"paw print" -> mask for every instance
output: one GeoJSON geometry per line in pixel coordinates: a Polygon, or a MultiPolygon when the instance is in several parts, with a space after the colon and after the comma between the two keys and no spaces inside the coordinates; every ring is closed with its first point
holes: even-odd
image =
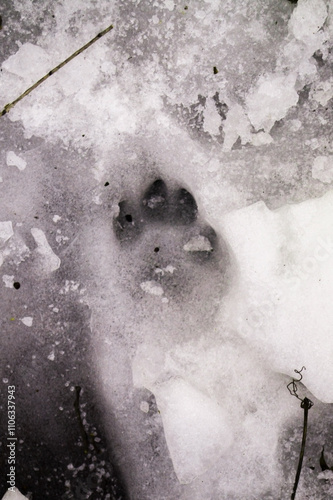
{"type": "Polygon", "coordinates": [[[170,299],[197,300],[201,299],[201,295],[210,296],[210,292],[222,291],[226,287],[229,263],[229,254],[225,245],[218,237],[213,228],[200,218],[197,204],[192,194],[184,188],[175,186],[169,189],[163,179],[157,179],[136,199],[124,199],[119,202],[119,211],[113,222],[114,232],[119,242],[120,250],[124,257],[124,281],[131,282],[131,291],[137,296],[158,296],[162,302],[167,303],[170,299]]]}

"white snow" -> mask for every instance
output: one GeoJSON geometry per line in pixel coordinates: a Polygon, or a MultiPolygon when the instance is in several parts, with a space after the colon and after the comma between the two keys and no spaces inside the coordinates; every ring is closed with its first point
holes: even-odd
{"type": "Polygon", "coordinates": [[[14,277],[14,275],[3,275],[2,278],[2,280],[7,288],[13,288],[13,284],[15,280],[14,277]]]}
{"type": "Polygon", "coordinates": [[[0,222],[0,244],[2,245],[11,238],[14,234],[12,223],[11,221],[2,221],[4,222],[0,222]]]}
{"type": "Polygon", "coordinates": [[[295,89],[296,76],[293,73],[286,76],[281,74],[272,74],[274,75],[264,76],[259,79],[258,83],[251,93],[247,97],[246,104],[249,119],[256,130],[264,129],[265,132],[269,132],[276,121],[280,120],[285,117],[289,109],[297,104],[298,100],[298,95],[295,89]]]}
{"type": "MultiPolygon", "coordinates": [[[[251,436],[252,446],[257,449],[262,446],[261,457],[266,462],[269,481],[278,434],[265,412],[260,416],[244,410],[244,402],[252,400],[255,393],[257,404],[268,405],[257,392],[269,369],[293,377],[293,369],[305,366],[304,383],[314,396],[326,402],[333,402],[333,373],[331,360],[333,341],[330,333],[333,315],[330,303],[333,291],[333,190],[324,196],[298,204],[287,205],[275,211],[270,211],[264,203],[260,202],[230,213],[221,218],[220,229],[233,251],[237,272],[232,288],[221,302],[218,332],[216,339],[211,331],[197,343],[179,343],[164,350],[150,334],[138,350],[133,361],[133,377],[135,385],[145,387],[154,393],[160,410],[169,449],[177,476],[182,483],[191,482],[223,457],[225,474],[231,465],[228,458],[234,454],[233,446],[239,447],[241,442],[251,436]],[[242,385],[240,401],[236,402],[235,397],[240,378],[245,374],[247,382],[242,385]],[[233,341],[234,331],[244,340],[243,350],[233,341]]],[[[277,420],[286,418],[287,406],[272,409],[277,420]]],[[[279,397],[288,398],[286,387],[278,388],[279,397]]]]}
{"type": "Polygon", "coordinates": [[[164,354],[159,347],[153,344],[149,345],[144,343],[138,347],[135,358],[133,359],[132,368],[133,381],[135,386],[151,388],[163,370],[164,362],[164,354]]]}
{"type": "Polygon", "coordinates": [[[250,141],[250,122],[243,109],[239,104],[235,104],[230,107],[228,112],[226,120],[224,126],[225,139],[224,140],[224,147],[223,145],[225,151],[230,151],[232,147],[240,136],[242,144],[245,144],[250,141]]]}
{"type": "Polygon", "coordinates": [[[188,483],[213,465],[220,455],[225,453],[231,445],[233,440],[233,433],[231,424],[225,411],[220,407],[218,403],[193,387],[182,379],[172,379],[157,388],[157,401],[161,414],[169,449],[178,478],[181,483],[188,483]]]}
{"type": "Polygon", "coordinates": [[[333,369],[331,361],[333,350],[333,339],[331,332],[333,312],[329,302],[333,292],[333,190],[321,198],[306,201],[300,204],[288,205],[274,212],[269,210],[264,203],[259,203],[228,215],[223,222],[223,230],[233,250],[239,270],[239,277],[226,301],[226,309],[233,312],[228,317],[230,327],[235,329],[257,349],[260,356],[270,362],[272,369],[292,376],[292,369],[305,365],[304,383],[318,399],[328,402],[333,402],[333,369]]]}
{"type": "Polygon", "coordinates": [[[168,273],[173,274],[175,270],[176,272],[177,268],[169,264],[169,265],[166,266],[165,271],[168,273]]]}
{"type": "Polygon", "coordinates": [[[33,323],[33,317],[27,317],[29,316],[25,317],[24,317],[19,320],[26,326],[29,327],[31,327],[33,323]]]}
{"type": "Polygon", "coordinates": [[[326,106],[329,100],[331,100],[333,96],[333,78],[329,78],[331,79],[325,81],[321,81],[314,85],[310,93],[310,97],[316,101],[323,106],[326,106]]]}
{"type": "Polygon", "coordinates": [[[169,264],[164,268],[159,268],[159,267],[154,270],[155,274],[163,276],[167,273],[173,274],[177,269],[177,268],[169,264]]]}
{"type": "Polygon", "coordinates": [[[76,282],[72,280],[65,280],[65,285],[60,289],[59,293],[62,294],[66,294],[70,292],[76,292],[79,290],[80,284],[79,282],[76,282]]]}
{"type": "Polygon", "coordinates": [[[312,170],[312,177],[319,180],[324,183],[331,183],[333,180],[333,155],[329,156],[319,156],[314,159],[312,170]]]}
{"type": "Polygon", "coordinates": [[[289,22],[289,27],[296,38],[306,42],[307,38],[311,37],[317,33],[323,25],[327,17],[328,12],[325,0],[299,0],[296,7],[293,12],[289,22]]]}
{"type": "Polygon", "coordinates": [[[204,112],[204,130],[212,135],[219,135],[220,133],[219,127],[221,126],[221,118],[217,111],[216,105],[213,99],[209,98],[207,100],[204,112]]]}
{"type": "Polygon", "coordinates": [[[36,250],[38,254],[42,257],[41,265],[43,269],[47,272],[52,272],[56,270],[60,267],[61,261],[59,257],[54,253],[47,240],[44,232],[40,229],[36,228],[32,228],[31,233],[34,238],[37,245],[37,249],[36,250]]]}
{"type": "Polygon", "coordinates": [[[333,471],[329,469],[330,470],[326,470],[319,473],[317,477],[318,477],[319,480],[323,480],[328,481],[332,483],[333,483],[333,471]]]}
{"type": "Polygon", "coordinates": [[[47,357],[47,359],[51,360],[49,361],[54,361],[55,359],[55,353],[53,349],[51,352],[47,357]]]}
{"type": "Polygon", "coordinates": [[[174,9],[175,5],[175,4],[174,0],[164,0],[164,4],[165,8],[171,11],[174,9]]]}
{"type": "MultiPolygon", "coordinates": [[[[8,257],[8,266],[34,261],[33,273],[46,272],[65,304],[82,294],[86,282],[94,344],[91,364],[101,382],[99,398],[116,414],[124,415],[133,386],[153,392],[160,413],[152,418],[162,419],[166,441],[177,478],[185,485],[179,499],[225,498],[262,498],[271,486],[276,492],[285,481],[280,469],[278,451],[282,433],[299,416],[284,384],[304,364],[304,387],[323,402],[333,403],[332,333],[333,313],[330,300],[333,295],[333,192],[328,191],[333,180],[331,116],[327,107],[333,95],[332,79],[327,70],[331,66],[332,7],[325,0],[300,0],[294,5],[251,1],[212,0],[186,4],[170,0],[138,3],[126,12],[120,2],[74,2],[54,2],[55,23],[32,42],[24,42],[2,65],[2,105],[6,104],[113,21],[115,29],[32,92],[3,117],[4,123],[17,122],[30,142],[28,153],[12,140],[4,151],[4,162],[25,171],[16,187],[8,176],[16,171],[4,168],[8,190],[3,189],[4,213],[0,227],[0,243],[7,246],[0,258],[8,257]],[[169,186],[186,186],[198,201],[200,227],[212,225],[224,246],[220,266],[229,251],[231,279],[203,287],[207,270],[175,261],[171,255],[154,264],[155,280],[142,281],[140,245],[151,244],[147,223],[136,247],[135,240],[122,254],[112,232],[112,220],[122,195],[139,203],[139,195],[155,175],[166,179],[169,186]],[[61,245],[60,258],[67,259],[65,244],[69,239],[53,226],[61,220],[79,235],[76,271],[83,273],[79,282],[65,276],[60,291],[51,274],[62,265],[51,244],[61,245]],[[68,162],[52,174],[59,157],[50,156],[50,165],[37,169],[54,145],[68,162]],[[188,303],[182,280],[183,272],[200,283],[188,303]],[[74,223],[63,208],[84,207],[85,221],[79,229],[76,225],[82,214],[73,213],[74,223]],[[46,226],[31,228],[30,218],[44,212],[46,226]],[[38,248],[30,252],[24,241],[24,231],[30,231],[38,248]],[[168,280],[173,282],[180,299],[167,299],[168,280]],[[23,222],[13,233],[12,221],[16,207],[23,222]],[[136,301],[139,288],[153,299],[136,301]],[[225,121],[218,111],[217,100],[225,106],[225,121]],[[323,70],[313,56],[317,52],[326,66],[323,70]],[[33,139],[44,139],[42,146],[33,147],[33,139]],[[51,181],[55,180],[56,204],[51,181]],[[77,154],[81,161],[72,164],[77,154]]],[[[178,252],[210,252],[213,247],[209,239],[193,231],[181,243],[178,252]]],[[[37,23],[40,15],[33,2],[15,2],[16,9],[37,23]]],[[[150,419],[149,404],[144,400],[134,406],[141,419],[150,419]]],[[[155,466],[138,456],[137,465],[141,472],[155,466]]],[[[13,287],[14,273],[1,278],[7,287],[13,287]]],[[[32,315],[19,319],[27,328],[33,325],[32,315]]],[[[45,360],[55,361],[55,348],[50,346],[45,360]]],[[[47,309],[49,316],[60,311],[54,304],[47,309]]],[[[168,472],[163,489],[174,480],[168,472]]],[[[128,435],[136,435],[130,426],[128,435]]]]}
{"type": "Polygon", "coordinates": [[[140,288],[146,293],[151,295],[160,296],[164,294],[164,292],[162,286],[158,283],[154,281],[145,281],[140,284],[140,288]]]}
{"type": "Polygon", "coordinates": [[[209,252],[213,250],[213,249],[209,240],[207,237],[201,235],[197,235],[199,236],[192,237],[183,247],[184,250],[188,252],[209,252]]]}
{"type": "Polygon", "coordinates": [[[261,146],[265,145],[270,144],[273,142],[273,139],[271,135],[267,133],[261,131],[256,134],[251,134],[251,143],[255,146],[261,146]]]}
{"type": "Polygon", "coordinates": [[[149,403],[146,401],[142,401],[140,404],[140,410],[145,413],[148,413],[149,411],[149,403]]]}
{"type": "Polygon", "coordinates": [[[22,158],[17,155],[12,151],[9,151],[7,154],[6,159],[7,165],[10,166],[15,166],[21,171],[22,171],[26,168],[27,162],[22,158]]]}
{"type": "Polygon", "coordinates": [[[36,78],[36,68],[40,71],[39,77],[41,77],[51,69],[50,64],[50,59],[46,51],[40,47],[37,46],[30,43],[26,43],[19,48],[19,49],[16,53],[3,62],[2,67],[3,69],[20,77],[27,82],[33,83],[40,78],[36,78]]]}

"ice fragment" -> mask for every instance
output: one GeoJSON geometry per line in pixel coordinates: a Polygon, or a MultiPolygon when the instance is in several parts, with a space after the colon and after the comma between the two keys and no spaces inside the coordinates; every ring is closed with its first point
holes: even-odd
{"type": "Polygon", "coordinates": [[[12,222],[10,221],[3,221],[5,222],[0,222],[0,245],[3,245],[9,239],[13,236],[14,232],[13,233],[12,222]]]}
{"type": "Polygon", "coordinates": [[[319,156],[315,158],[312,169],[312,177],[319,180],[324,183],[329,183],[333,181],[333,155],[331,156],[319,156]]]}
{"type": "Polygon", "coordinates": [[[23,171],[26,167],[27,164],[25,160],[22,158],[16,155],[13,151],[9,151],[7,154],[6,158],[6,162],[8,166],[15,166],[21,171],[23,171]]]}
{"type": "Polygon", "coordinates": [[[159,296],[163,295],[164,292],[162,286],[156,282],[154,281],[145,281],[140,284],[141,289],[145,292],[152,295],[159,296]]]}
{"type": "Polygon", "coordinates": [[[49,244],[43,231],[37,228],[32,228],[31,233],[34,238],[37,245],[37,251],[43,258],[43,266],[47,272],[52,272],[56,270],[60,267],[61,260],[53,251],[49,244]]]}
{"type": "Polygon", "coordinates": [[[204,236],[200,235],[199,235],[192,238],[184,245],[183,249],[188,252],[209,252],[213,250],[212,246],[208,238],[204,236]]]}
{"type": "Polygon", "coordinates": [[[19,320],[26,326],[29,327],[31,327],[33,323],[33,318],[31,317],[24,317],[19,320]]]}

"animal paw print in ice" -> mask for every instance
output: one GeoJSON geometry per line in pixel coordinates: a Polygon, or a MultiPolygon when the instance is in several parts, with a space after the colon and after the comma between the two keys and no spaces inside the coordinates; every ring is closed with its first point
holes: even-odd
{"type": "Polygon", "coordinates": [[[225,245],[218,237],[213,228],[200,218],[196,201],[189,191],[181,187],[174,187],[169,190],[163,179],[157,179],[148,187],[139,200],[124,199],[119,202],[119,212],[114,221],[114,229],[122,253],[125,257],[123,275],[124,282],[131,282],[131,291],[137,296],[151,296],[165,304],[172,300],[178,302],[199,302],[210,297],[218,296],[225,291],[228,280],[229,254],[225,245]]]}

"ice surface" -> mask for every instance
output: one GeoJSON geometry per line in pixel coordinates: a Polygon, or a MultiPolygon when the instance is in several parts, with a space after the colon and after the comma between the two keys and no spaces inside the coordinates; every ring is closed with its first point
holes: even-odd
{"type": "MultiPolygon", "coordinates": [[[[316,401],[312,414],[319,432],[312,442],[301,477],[300,498],[330,499],[330,486],[321,479],[319,461],[322,446],[332,442],[330,433],[333,378],[332,309],[333,198],[332,185],[332,57],[333,13],[331,2],[322,0],[274,1],[205,1],[186,4],[177,1],[93,2],[48,2],[41,15],[41,3],[28,0],[7,6],[21,20],[8,16],[0,35],[13,42],[6,49],[1,69],[1,105],[5,105],[112,22],[113,30],[49,79],[2,117],[1,221],[0,226],[4,331],[1,349],[5,381],[16,375],[22,385],[20,417],[27,407],[27,434],[37,440],[29,449],[22,425],[23,453],[32,458],[37,469],[49,466],[37,451],[42,440],[53,450],[73,440],[58,423],[63,412],[65,428],[72,417],[75,386],[93,383],[115,467],[122,474],[129,498],[152,500],[201,500],[205,498],[257,500],[289,498],[296,467],[302,416],[298,403],[285,389],[296,369],[306,366],[301,391],[316,401]],[[164,201],[162,196],[143,204],[148,186],[162,178],[168,189],[169,205],[159,218],[148,217],[145,208],[153,210],[164,201]],[[194,196],[199,212],[188,222],[171,211],[179,189],[185,189],[194,196]],[[124,200],[128,204],[119,231],[129,230],[120,241],[113,226],[124,200]]],[[[56,475],[50,461],[49,481],[35,495],[73,486],[82,463],[66,455],[66,475],[56,475]]],[[[21,462],[26,478],[33,473],[21,462]]],[[[74,443],[80,453],[83,439],[74,443]]]]}
{"type": "Polygon", "coordinates": [[[157,403],[163,419],[164,429],[171,456],[180,483],[187,483],[201,475],[216,462],[220,455],[225,454],[232,444],[233,438],[232,426],[224,409],[215,401],[193,387],[183,379],[175,379],[164,383],[157,389],[157,403]]]}
{"type": "Polygon", "coordinates": [[[224,224],[224,232],[238,262],[238,278],[230,295],[226,309],[233,312],[230,320],[236,329],[252,344],[256,346],[261,356],[277,371],[292,374],[289,370],[293,366],[306,366],[305,384],[318,399],[327,402],[333,402],[333,373],[332,368],[333,338],[331,334],[331,318],[330,298],[332,294],[332,273],[333,235],[332,228],[333,190],[321,198],[283,207],[273,213],[261,202],[250,207],[227,215],[224,224]]]}

